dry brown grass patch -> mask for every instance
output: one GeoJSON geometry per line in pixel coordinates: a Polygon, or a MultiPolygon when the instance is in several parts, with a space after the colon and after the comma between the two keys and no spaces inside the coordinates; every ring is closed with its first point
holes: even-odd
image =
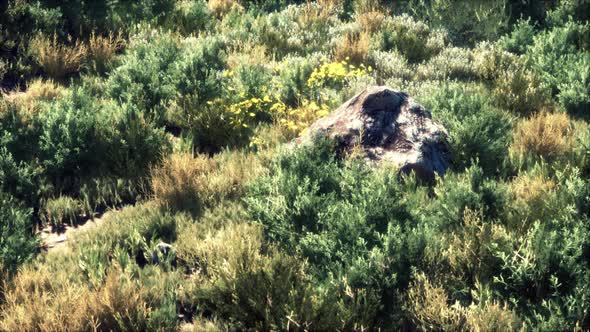
{"type": "Polygon", "coordinates": [[[386,14],[380,11],[370,11],[361,13],[357,16],[356,20],[360,25],[363,29],[363,30],[367,32],[372,33],[378,30],[381,26],[386,17],[386,14]]]}
{"type": "Polygon", "coordinates": [[[416,325],[421,330],[466,331],[517,331],[521,325],[517,315],[507,305],[494,301],[463,306],[458,301],[452,302],[449,298],[445,289],[441,286],[430,281],[424,273],[416,274],[408,292],[407,307],[416,325]]]}
{"type": "Polygon", "coordinates": [[[49,38],[42,34],[37,34],[31,41],[29,46],[31,54],[35,60],[45,72],[46,74],[55,79],[62,79],[71,74],[78,72],[82,67],[84,61],[88,53],[88,49],[86,45],[82,44],[79,40],[73,41],[71,37],[68,38],[69,46],[58,41],[56,32],[53,37],[49,38]]]}
{"type": "Polygon", "coordinates": [[[302,10],[300,14],[297,19],[300,26],[307,27],[322,25],[331,19],[335,15],[337,7],[341,6],[341,0],[318,0],[317,3],[307,3],[302,6],[302,10]]]}
{"type": "Polygon", "coordinates": [[[161,204],[175,210],[185,210],[195,214],[200,213],[203,208],[212,206],[225,199],[234,199],[241,196],[244,191],[244,183],[258,175],[261,171],[260,161],[253,155],[240,152],[224,152],[212,158],[205,155],[194,156],[188,153],[176,153],[169,157],[163,164],[152,171],[152,187],[155,199],[161,204]]]}
{"type": "Polygon", "coordinates": [[[552,160],[567,155],[572,151],[574,143],[573,124],[569,117],[564,113],[550,113],[543,111],[526,120],[520,122],[515,129],[513,136],[513,142],[510,149],[513,156],[519,159],[525,159],[529,157],[533,159],[542,158],[546,160],[552,160]]]}
{"type": "Polygon", "coordinates": [[[125,41],[120,33],[116,34],[110,33],[106,36],[98,35],[93,31],[88,42],[88,56],[91,64],[94,70],[101,73],[105,71],[108,65],[119,51],[124,47],[125,41]]]}
{"type": "Polygon", "coordinates": [[[239,1],[235,0],[208,0],[208,8],[216,17],[221,18],[232,10],[238,10],[242,11],[243,9],[239,1]]]}
{"type": "Polygon", "coordinates": [[[334,51],[334,56],[335,60],[340,61],[348,59],[353,63],[358,64],[364,63],[367,59],[370,46],[370,34],[365,31],[361,32],[355,31],[348,31],[342,38],[340,43],[336,47],[334,51]]]}

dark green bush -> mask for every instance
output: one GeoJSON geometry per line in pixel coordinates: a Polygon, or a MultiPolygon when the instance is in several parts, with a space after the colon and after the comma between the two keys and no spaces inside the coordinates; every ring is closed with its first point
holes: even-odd
{"type": "Polygon", "coordinates": [[[76,89],[71,92],[71,96],[50,105],[48,109],[39,116],[42,124],[42,133],[39,144],[41,159],[48,176],[56,181],[60,181],[65,178],[96,174],[96,165],[100,163],[101,150],[100,141],[96,139],[100,129],[97,117],[101,110],[95,100],[81,89],[76,89]]]}
{"type": "Polygon", "coordinates": [[[589,115],[590,103],[589,77],[587,68],[590,61],[590,25],[569,21],[559,26],[543,31],[535,36],[533,44],[528,48],[527,55],[532,67],[540,76],[544,84],[556,95],[559,102],[571,115],[587,119],[589,115]]]}
{"type": "Polygon", "coordinates": [[[38,243],[36,238],[33,233],[34,225],[31,218],[32,212],[30,209],[26,208],[16,199],[9,194],[0,191],[0,263],[3,269],[10,272],[14,272],[18,266],[30,260],[34,255],[38,249],[38,243]]]}
{"type": "Polygon", "coordinates": [[[446,34],[440,30],[433,30],[423,22],[419,21],[415,21],[411,16],[403,15],[386,20],[376,37],[377,42],[380,50],[388,51],[394,49],[405,56],[410,63],[418,63],[428,59],[440,52],[446,43],[446,34]]]}
{"type": "Polygon", "coordinates": [[[168,140],[162,129],[158,129],[133,106],[128,105],[118,106],[113,103],[101,105],[82,88],[73,89],[70,96],[53,104],[41,116],[43,131],[39,142],[41,159],[47,175],[56,188],[65,192],[77,193],[84,179],[90,179],[100,177],[139,178],[146,174],[150,166],[160,160],[169,147],[168,140]]]}
{"type": "Polygon", "coordinates": [[[124,104],[119,108],[115,107],[108,113],[104,113],[99,120],[104,129],[99,134],[98,138],[103,142],[104,154],[100,156],[100,160],[98,164],[103,172],[108,175],[123,178],[136,178],[146,175],[149,168],[161,161],[170,148],[170,143],[162,128],[156,128],[152,121],[146,118],[143,112],[134,105],[124,104]]]}
{"type": "Polygon", "coordinates": [[[330,284],[330,280],[337,285],[334,291],[341,292],[350,287],[363,299],[360,303],[348,302],[342,292],[335,296],[354,308],[352,316],[346,318],[346,322],[357,322],[367,326],[377,326],[392,323],[382,321],[386,316],[395,295],[395,290],[409,281],[410,266],[420,254],[421,232],[403,231],[413,227],[409,220],[409,214],[400,197],[396,174],[390,171],[373,172],[361,163],[353,161],[347,162],[337,160],[331,143],[320,139],[314,146],[301,147],[278,158],[272,165],[269,175],[258,180],[252,187],[247,201],[252,217],[264,225],[266,237],[270,240],[276,242],[289,253],[300,255],[310,263],[310,268],[318,282],[330,284]]]}
{"type": "Polygon", "coordinates": [[[510,34],[504,36],[498,41],[503,48],[508,51],[519,55],[524,54],[529,46],[532,45],[535,33],[535,27],[531,24],[530,20],[519,20],[515,25],[510,33],[510,34]]]}
{"type": "Polygon", "coordinates": [[[176,62],[181,56],[182,49],[177,40],[169,35],[152,37],[129,50],[121,60],[121,65],[113,71],[108,80],[107,86],[109,95],[118,101],[131,103],[149,112],[150,116],[161,123],[165,113],[164,106],[176,96],[176,85],[179,79],[172,74],[176,62]]]}
{"type": "Polygon", "coordinates": [[[178,98],[182,98],[186,95],[192,96],[191,106],[196,107],[190,112],[199,112],[198,108],[203,106],[208,101],[220,95],[219,71],[224,67],[224,60],[222,51],[223,43],[217,38],[203,38],[190,41],[183,45],[178,42],[175,37],[169,34],[153,36],[135,46],[123,57],[121,66],[115,69],[108,82],[109,94],[117,100],[135,105],[140,109],[145,109],[150,118],[156,121],[159,126],[169,121],[175,124],[167,115],[166,110],[167,106],[178,98]]]}
{"type": "Polygon", "coordinates": [[[448,0],[437,1],[427,0],[409,0],[407,6],[407,10],[415,17],[427,22],[433,27],[443,27],[448,31],[451,38],[456,44],[463,45],[473,45],[480,41],[497,39],[508,27],[509,18],[507,10],[508,2],[501,0],[497,0],[473,3],[468,6],[462,6],[460,11],[457,6],[459,3],[448,0]]]}
{"type": "Polygon", "coordinates": [[[494,175],[503,171],[503,164],[508,154],[508,148],[511,142],[511,117],[505,113],[492,107],[488,98],[474,91],[467,93],[462,93],[448,86],[440,89],[427,99],[422,101],[433,112],[433,116],[444,124],[449,134],[448,138],[453,156],[453,168],[458,171],[463,171],[475,162],[479,164],[487,175],[494,175]]]}

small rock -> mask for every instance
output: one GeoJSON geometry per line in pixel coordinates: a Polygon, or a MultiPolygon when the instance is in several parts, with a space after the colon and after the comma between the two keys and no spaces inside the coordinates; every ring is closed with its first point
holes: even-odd
{"type": "Polygon", "coordinates": [[[154,264],[159,264],[160,262],[160,257],[164,258],[169,258],[172,263],[174,262],[175,258],[175,253],[173,247],[169,244],[163,242],[159,242],[156,246],[152,253],[151,263],[154,264]]]}

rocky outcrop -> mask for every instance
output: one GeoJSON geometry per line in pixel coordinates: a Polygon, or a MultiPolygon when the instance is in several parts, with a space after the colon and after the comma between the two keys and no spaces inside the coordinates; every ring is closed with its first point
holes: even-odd
{"type": "Polygon", "coordinates": [[[339,152],[349,152],[354,149],[360,151],[366,159],[376,162],[386,161],[398,166],[401,172],[408,173],[412,171],[422,180],[433,181],[435,173],[442,177],[450,164],[450,155],[448,147],[445,141],[446,133],[444,128],[433,121],[429,112],[406,94],[383,86],[369,88],[349,100],[325,118],[320,119],[310,126],[305,135],[295,140],[299,144],[311,141],[316,135],[324,135],[336,141],[339,152]]]}

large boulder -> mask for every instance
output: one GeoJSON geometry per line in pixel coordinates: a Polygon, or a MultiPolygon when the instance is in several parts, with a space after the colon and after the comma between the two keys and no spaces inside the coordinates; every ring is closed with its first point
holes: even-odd
{"type": "Polygon", "coordinates": [[[412,171],[422,180],[432,181],[436,172],[440,176],[444,175],[450,164],[450,153],[445,140],[446,132],[444,128],[433,121],[429,112],[406,94],[383,86],[374,86],[367,89],[349,100],[329,115],[317,121],[309,127],[305,135],[296,139],[295,143],[300,144],[312,141],[315,136],[322,135],[336,141],[338,152],[360,151],[366,159],[376,162],[389,162],[399,167],[401,172],[408,173],[412,171]]]}

